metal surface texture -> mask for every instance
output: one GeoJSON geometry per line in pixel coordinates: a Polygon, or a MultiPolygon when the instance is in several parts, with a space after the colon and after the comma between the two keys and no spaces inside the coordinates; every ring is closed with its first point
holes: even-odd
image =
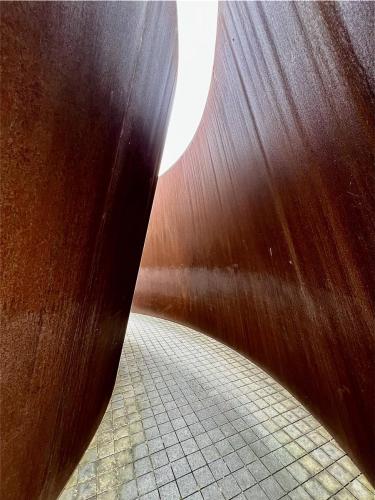
{"type": "Polygon", "coordinates": [[[1,499],[54,499],[63,487],[93,436],[109,401],[115,378],[154,192],[175,82],[177,62],[177,35],[175,3],[108,2],[2,2],[1,7],[1,56],[2,60],[1,111],[2,339],[1,363],[1,499]]]}
{"type": "Polygon", "coordinates": [[[217,43],[212,84],[202,122],[190,146],[174,167],[159,179],[135,293],[134,310],[172,319],[203,331],[240,351],[264,368],[295,394],[326,427],[366,474],[374,481],[374,331],[375,250],[374,117],[373,3],[279,2],[233,2],[220,4],[217,43]]]}

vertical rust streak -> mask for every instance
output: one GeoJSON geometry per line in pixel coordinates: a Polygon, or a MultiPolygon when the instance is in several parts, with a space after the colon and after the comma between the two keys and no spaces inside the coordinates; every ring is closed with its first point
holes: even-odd
{"type": "Polygon", "coordinates": [[[89,443],[106,408],[115,379],[151,207],[175,83],[177,60],[177,29],[175,4],[163,2],[148,3],[134,2],[3,2],[1,6],[1,235],[2,245],[1,319],[2,327],[1,363],[1,499],[55,499],[89,443]]]}
{"type": "Polygon", "coordinates": [[[374,3],[232,2],[220,4],[214,75],[204,116],[194,139],[178,163],[159,180],[133,303],[133,309],[180,321],[212,335],[253,359],[289,388],[322,422],[373,481],[374,415],[375,249],[374,120],[374,63],[370,48],[374,44],[369,16],[374,16],[374,3]]]}

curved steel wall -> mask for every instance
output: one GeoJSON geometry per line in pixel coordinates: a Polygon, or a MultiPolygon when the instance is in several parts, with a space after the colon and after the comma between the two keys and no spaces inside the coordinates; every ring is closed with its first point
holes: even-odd
{"type": "Polygon", "coordinates": [[[4,2],[1,6],[1,45],[2,67],[1,98],[1,209],[3,272],[1,290],[2,305],[1,400],[1,499],[55,499],[75,467],[94,433],[108,403],[115,379],[153,196],[175,80],[177,61],[177,23],[174,3],[110,2],[4,2]]]}
{"type": "Polygon", "coordinates": [[[322,421],[368,476],[374,478],[373,460],[374,374],[375,206],[374,162],[374,75],[372,25],[374,3],[231,2],[220,4],[217,47],[212,86],[202,123],[188,150],[172,169],[159,179],[134,300],[134,309],[185,323],[206,332],[249,356],[289,388],[322,421]]]}

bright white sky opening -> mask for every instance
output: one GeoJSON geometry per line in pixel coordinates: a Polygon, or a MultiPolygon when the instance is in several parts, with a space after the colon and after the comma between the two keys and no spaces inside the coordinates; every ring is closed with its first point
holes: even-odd
{"type": "Polygon", "coordinates": [[[160,168],[159,175],[167,171],[179,158],[184,152],[191,141],[200,123],[207,99],[212,76],[217,28],[217,15],[218,5],[217,1],[177,1],[179,49],[179,59],[176,90],[160,168]]]}

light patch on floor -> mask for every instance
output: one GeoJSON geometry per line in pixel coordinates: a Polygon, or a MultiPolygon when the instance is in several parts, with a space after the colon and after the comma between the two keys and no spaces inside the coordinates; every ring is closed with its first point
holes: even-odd
{"type": "Polygon", "coordinates": [[[374,498],[374,491],[366,479],[328,433],[289,392],[258,367],[231,349],[200,333],[172,322],[131,313],[116,383],[111,401],[95,437],[59,498],[63,500],[79,499],[168,500],[187,498],[194,500],[250,499],[263,500],[291,499],[295,500],[312,499],[364,500],[374,498]]]}

